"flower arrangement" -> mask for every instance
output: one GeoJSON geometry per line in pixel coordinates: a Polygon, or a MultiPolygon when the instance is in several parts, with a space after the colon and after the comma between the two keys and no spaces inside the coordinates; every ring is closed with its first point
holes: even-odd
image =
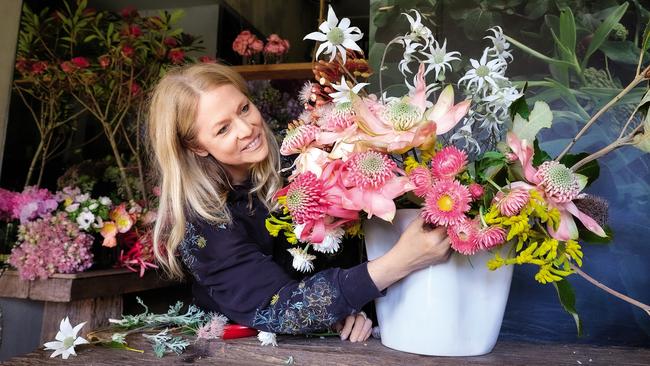
{"type": "Polygon", "coordinates": [[[289,51],[290,45],[289,41],[276,34],[272,34],[267,37],[267,42],[266,44],[255,35],[248,30],[244,30],[234,39],[232,46],[233,51],[243,57],[243,63],[247,64],[253,61],[255,56],[261,53],[264,55],[264,63],[281,63],[284,55],[289,51]]]}
{"type": "Polygon", "coordinates": [[[265,57],[265,63],[281,63],[284,55],[288,53],[290,47],[290,43],[287,39],[283,39],[276,34],[272,34],[267,37],[267,42],[263,49],[264,59],[265,57]]]}
{"type": "Polygon", "coordinates": [[[263,51],[264,45],[263,41],[258,38],[248,30],[243,30],[235,39],[232,46],[233,50],[241,56],[248,60],[253,56],[263,51]]]}
{"type": "Polygon", "coordinates": [[[536,138],[540,130],[551,126],[553,117],[548,104],[538,100],[531,111],[524,98],[524,90],[515,86],[506,76],[507,65],[513,60],[506,37],[498,26],[490,29],[487,38],[491,43],[459,78],[457,84],[465,99],[456,103],[454,88],[449,82],[453,69],[451,62],[460,60],[460,52],[448,52],[446,40],[441,43],[421,21],[421,16],[415,9],[405,15],[410,25],[410,31],[389,41],[380,66],[378,96],[365,92],[369,70],[357,70],[365,61],[356,42],[363,36],[346,18],[339,20],[330,6],[327,21],[304,38],[321,42],[315,56],[329,55],[328,61],[320,60],[313,69],[318,83],[307,83],[299,96],[306,109],[289,127],[281,147],[282,155],[297,155],[291,169],[290,183],[276,194],[282,211],[267,218],[267,229],[275,237],[282,232],[295,247],[290,249],[296,269],[307,272],[313,269],[313,252],[333,253],[339,249],[343,235],[359,235],[361,219],[375,217],[391,222],[398,207],[422,207],[421,215],[427,223],[446,228],[453,249],[464,256],[510,244],[505,257],[495,252],[487,267],[493,270],[505,265],[528,264],[539,266],[535,278],[539,283],[552,283],[557,287],[561,302],[578,319],[570,303],[573,295],[565,278],[573,273],[585,274],[579,269],[583,259],[581,245],[586,241],[610,240],[611,232],[607,226],[607,202],[582,191],[598,176],[597,157],[626,144],[635,144],[643,150],[648,126],[641,124],[629,134],[623,144],[619,140],[597,153],[574,155],[565,153],[583,133],[575,137],[564,153],[554,159],[540,149],[536,138]],[[403,76],[407,95],[391,96],[383,89],[381,73],[386,52],[391,45],[399,45],[405,50],[398,67],[403,76]]]}

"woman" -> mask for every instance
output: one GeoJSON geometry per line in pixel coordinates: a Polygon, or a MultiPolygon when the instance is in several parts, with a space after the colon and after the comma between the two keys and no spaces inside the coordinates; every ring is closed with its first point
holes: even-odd
{"type": "Polygon", "coordinates": [[[423,230],[422,219],[417,219],[411,224],[390,252],[377,259],[348,269],[333,268],[321,271],[301,281],[294,280],[272,258],[272,241],[264,225],[267,214],[274,206],[273,195],[281,186],[278,147],[272,134],[257,109],[249,100],[246,84],[238,74],[226,66],[214,64],[197,64],[169,71],[154,90],[150,108],[149,136],[159,171],[161,192],[158,219],[154,232],[154,248],[157,259],[172,277],[183,278],[183,264],[193,275],[193,294],[197,305],[207,310],[222,313],[235,322],[269,332],[298,334],[322,330],[337,325],[343,339],[349,338],[353,342],[366,340],[370,336],[372,324],[360,310],[366,303],[382,295],[382,291],[411,272],[448,259],[449,243],[443,229],[423,230]]]}

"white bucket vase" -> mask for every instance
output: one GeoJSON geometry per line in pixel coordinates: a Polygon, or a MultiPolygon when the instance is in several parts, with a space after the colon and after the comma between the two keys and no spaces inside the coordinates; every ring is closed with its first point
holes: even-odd
{"type": "MultiPolygon", "coordinates": [[[[491,352],[498,337],[509,293],[512,276],[512,266],[506,266],[493,271],[488,270],[486,263],[494,254],[484,251],[472,256],[465,256],[454,252],[447,262],[431,266],[412,273],[388,288],[385,296],[375,300],[382,344],[397,350],[424,355],[447,356],[470,356],[481,355],[491,352]]],[[[417,209],[398,210],[392,224],[375,217],[366,221],[363,228],[369,261],[378,258],[391,249],[405,229],[421,211],[417,209]]],[[[505,246],[493,250],[501,250],[504,257],[509,246],[505,246]]]]}

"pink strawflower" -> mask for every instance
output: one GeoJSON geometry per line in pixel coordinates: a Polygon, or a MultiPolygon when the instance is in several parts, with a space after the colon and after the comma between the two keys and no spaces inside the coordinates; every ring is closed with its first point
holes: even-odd
{"type": "Polygon", "coordinates": [[[280,149],[281,155],[290,155],[299,153],[303,151],[312,144],[320,130],[319,128],[313,125],[301,125],[299,126],[288,130],[280,149]]]}
{"type": "Polygon", "coordinates": [[[478,240],[479,236],[479,232],[476,221],[470,220],[465,220],[449,226],[447,229],[447,233],[449,237],[452,249],[464,255],[473,255],[481,248],[478,240]]]}
{"type": "Polygon", "coordinates": [[[286,205],[292,216],[295,223],[300,224],[317,219],[322,218],[325,214],[328,205],[325,199],[325,193],[323,190],[322,183],[313,172],[307,172],[297,176],[286,189],[286,205]]]}
{"type": "Polygon", "coordinates": [[[394,172],[397,168],[396,164],[388,155],[374,151],[366,151],[368,152],[356,153],[351,156],[345,164],[349,170],[348,174],[346,178],[352,185],[365,189],[378,188],[384,185],[388,180],[394,176],[394,172]]]}
{"type": "Polygon", "coordinates": [[[21,278],[27,280],[33,280],[38,278],[45,279],[56,273],[72,273],[84,271],[92,265],[92,255],[91,251],[93,240],[92,236],[81,231],[76,223],[69,220],[63,211],[54,216],[48,216],[19,226],[18,245],[12,249],[8,262],[17,269],[21,278]]]}
{"type": "Polygon", "coordinates": [[[514,188],[504,193],[501,191],[496,194],[494,201],[502,215],[509,216],[513,216],[518,215],[520,211],[528,202],[530,196],[529,192],[525,189],[521,188],[514,188]]]}
{"type": "Polygon", "coordinates": [[[470,194],[474,200],[476,200],[482,197],[484,193],[484,189],[483,186],[477,183],[471,183],[468,188],[470,193],[470,194]]]}
{"type": "Polygon", "coordinates": [[[436,182],[432,187],[426,197],[422,215],[425,221],[432,224],[447,226],[459,223],[467,219],[465,214],[470,208],[471,197],[468,188],[455,180],[442,180],[436,182]]]}
{"type": "Polygon", "coordinates": [[[441,150],[432,158],[431,165],[431,169],[433,176],[439,179],[451,179],[464,170],[467,163],[467,156],[465,152],[453,146],[447,146],[441,150]]]}
{"type": "Polygon", "coordinates": [[[506,239],[506,233],[504,229],[500,227],[496,226],[491,226],[486,228],[482,228],[478,233],[478,243],[481,248],[487,250],[491,249],[504,243],[506,239]]]}
{"type": "Polygon", "coordinates": [[[540,180],[539,184],[543,186],[547,196],[551,197],[555,202],[560,203],[570,202],[577,197],[581,190],[580,185],[574,173],[568,168],[559,162],[553,161],[547,161],[540,165],[536,174],[536,177],[540,180]]]}
{"type": "Polygon", "coordinates": [[[432,188],[434,183],[434,179],[429,169],[424,167],[419,167],[412,169],[408,175],[411,182],[415,185],[414,194],[420,197],[425,197],[432,188]]]}
{"type": "Polygon", "coordinates": [[[210,320],[197,329],[197,338],[200,339],[212,340],[213,339],[218,339],[222,337],[224,332],[224,328],[228,321],[226,317],[220,314],[212,313],[210,320]]]}

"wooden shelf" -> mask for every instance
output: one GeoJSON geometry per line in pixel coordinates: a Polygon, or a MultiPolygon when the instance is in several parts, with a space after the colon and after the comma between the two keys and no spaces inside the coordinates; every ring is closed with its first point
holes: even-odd
{"type": "Polygon", "coordinates": [[[262,80],[285,79],[313,79],[312,66],[312,62],[306,62],[304,63],[289,63],[273,64],[247,65],[233,66],[232,68],[238,72],[247,80],[262,80]]]}

